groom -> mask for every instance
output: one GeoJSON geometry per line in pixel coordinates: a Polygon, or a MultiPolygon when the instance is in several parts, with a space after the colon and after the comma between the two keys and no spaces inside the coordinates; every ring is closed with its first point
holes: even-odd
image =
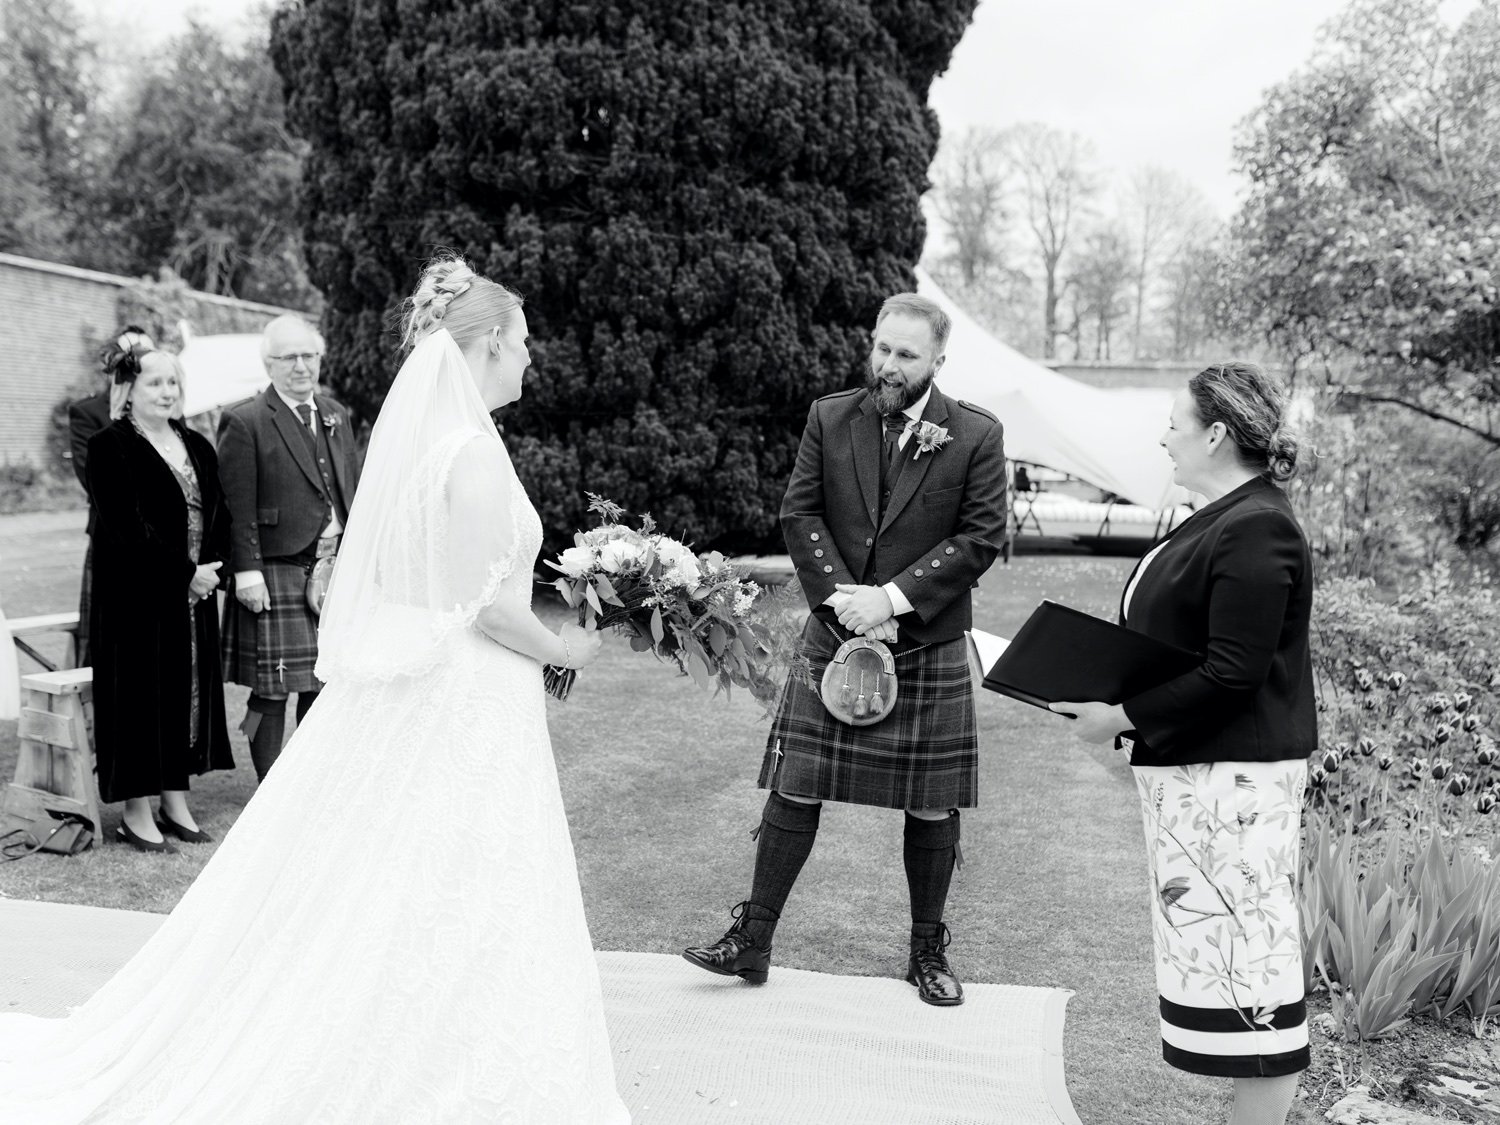
{"type": "Polygon", "coordinates": [[[813,403],[782,507],[781,522],[796,573],[812,610],[800,641],[816,685],[840,643],[857,634],[885,641],[895,655],[898,687],[894,711],[875,724],[855,727],[830,716],[817,693],[795,671],[789,674],[768,740],[758,785],[770,791],[762,817],[750,897],[735,908],[731,930],[710,946],[684,950],[687,960],[711,972],[759,983],[767,978],[774,931],[789,893],[813,846],[823,800],[904,809],[904,862],[910,895],[911,927],[907,978],[929,1005],[960,1005],[964,993],[947,960],[944,908],[958,851],[960,809],[976,805],[977,735],[965,632],[971,625],[970,591],[998,554],[1005,526],[1006,476],[1001,424],[988,411],[944,396],[932,381],[944,362],[951,321],[939,306],[915,293],[889,297],[876,319],[866,386],[824,397],[813,403]]]}

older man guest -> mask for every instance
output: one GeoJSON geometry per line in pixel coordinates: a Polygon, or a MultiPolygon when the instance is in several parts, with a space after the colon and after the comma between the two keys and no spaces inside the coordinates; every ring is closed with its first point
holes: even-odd
{"type": "Polygon", "coordinates": [[[812,405],[782,507],[781,522],[796,573],[812,610],[800,642],[816,684],[841,645],[856,634],[889,643],[899,684],[892,711],[874,723],[854,725],[839,718],[796,672],[789,675],[768,740],[758,784],[770,792],[763,813],[749,898],[734,909],[735,923],[719,942],[683,951],[689,961],[709,971],[757,983],[767,978],[772,937],[789,893],[812,848],[824,800],[905,810],[903,858],[910,897],[911,925],[907,976],[924,1002],[945,1007],[963,1002],[962,988],[946,958],[945,906],[959,841],[959,810],[977,804],[977,730],[965,635],[971,623],[970,591],[999,551],[1005,527],[1006,476],[1002,428],[994,415],[943,395],[933,381],[944,361],[951,320],[938,305],[914,293],[889,297],[875,321],[866,385],[818,399],[812,405]]]}
{"type": "Polygon", "coordinates": [[[317,613],[321,592],[357,487],[360,463],[346,408],[317,390],[325,344],[317,331],[300,317],[283,315],[264,328],[260,351],[272,384],[261,395],[225,412],[220,422],[218,452],[221,477],[233,522],[231,598],[226,601],[223,637],[225,679],[251,688],[244,725],[258,779],[263,779],[279,755],[284,738],[288,699],[296,693],[299,722],[313,703],[322,684],[315,678],[317,613]]]}

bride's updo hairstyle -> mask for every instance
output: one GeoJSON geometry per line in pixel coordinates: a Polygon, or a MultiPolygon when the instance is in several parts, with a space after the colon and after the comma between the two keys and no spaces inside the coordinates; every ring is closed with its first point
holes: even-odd
{"type": "Polygon", "coordinates": [[[404,304],[402,323],[402,343],[409,348],[439,328],[445,328],[461,349],[497,326],[507,330],[516,312],[522,307],[523,299],[510,289],[476,273],[463,258],[451,254],[437,257],[426,264],[417,289],[404,304]]]}
{"type": "Polygon", "coordinates": [[[1208,366],[1189,380],[1188,388],[1203,426],[1223,423],[1244,464],[1278,483],[1290,479],[1296,471],[1299,450],[1298,443],[1286,418],[1289,405],[1288,394],[1280,381],[1264,373],[1258,365],[1243,361],[1230,361],[1208,366]]]}

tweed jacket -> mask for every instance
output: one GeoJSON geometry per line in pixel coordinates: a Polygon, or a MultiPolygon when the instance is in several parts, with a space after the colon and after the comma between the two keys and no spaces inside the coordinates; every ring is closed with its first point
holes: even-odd
{"type": "MultiPolygon", "coordinates": [[[[232,570],[238,572],[261,570],[265,559],[295,557],[316,542],[336,508],[303,433],[301,422],[271,386],[260,395],[225,411],[219,423],[218,444],[220,475],[232,519],[232,570]]],[[[315,393],[313,404],[327,437],[332,460],[332,475],[346,505],[352,505],[361,467],[346,408],[331,398],[315,393]],[[331,428],[320,420],[335,419],[331,428]]]]}
{"type": "Polygon", "coordinates": [[[1283,492],[1267,479],[1257,477],[1201,509],[1171,533],[1164,546],[1141,574],[1123,619],[1125,626],[1206,656],[1202,666],[1124,702],[1123,707],[1135,730],[1132,763],[1139,766],[1227,761],[1271,761],[1306,758],[1317,748],[1317,726],[1309,635],[1314,575],[1308,545],[1283,492]]]}
{"type": "Polygon", "coordinates": [[[933,451],[921,453],[914,433],[903,452],[904,462],[882,514],[880,505],[883,423],[867,389],[853,389],[821,398],[812,404],[781,511],[781,521],[790,556],[808,603],[818,617],[836,623],[836,614],[823,604],[839,584],[883,584],[893,581],[914,607],[897,618],[901,647],[959,639],[972,624],[970,592],[1001,549],[1006,523],[1007,488],[1002,425],[987,411],[941,394],[935,383],[921,420],[946,428],[951,440],[933,451]]]}

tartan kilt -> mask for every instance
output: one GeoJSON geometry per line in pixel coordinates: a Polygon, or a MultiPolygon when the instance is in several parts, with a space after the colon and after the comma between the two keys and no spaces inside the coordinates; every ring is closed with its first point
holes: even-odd
{"type": "MultiPolygon", "coordinates": [[[[961,638],[895,654],[899,690],[892,713],[879,723],[857,727],[832,718],[815,692],[795,673],[787,677],[770,733],[758,781],[759,787],[797,796],[880,807],[933,809],[970,808],[977,806],[977,728],[967,641],[961,638]]],[[[810,615],[802,635],[801,650],[809,659],[814,683],[818,683],[841,641],[826,623],[810,615]]]]}
{"type": "Polygon", "coordinates": [[[245,608],[231,592],[225,601],[221,646],[225,681],[248,686],[256,695],[273,696],[319,691],[323,686],[314,673],[317,656],[317,619],[307,605],[304,591],[308,569],[294,563],[267,560],[262,568],[269,596],[269,608],[258,615],[245,608]]]}

